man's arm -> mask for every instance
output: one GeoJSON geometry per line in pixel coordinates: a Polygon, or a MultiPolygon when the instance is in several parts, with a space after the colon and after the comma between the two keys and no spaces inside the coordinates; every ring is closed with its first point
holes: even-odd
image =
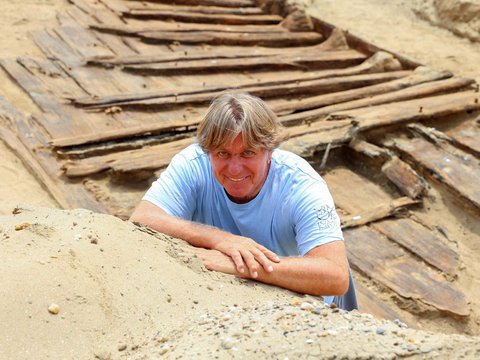
{"type": "MultiPolygon", "coordinates": [[[[317,296],[334,295],[342,295],[348,290],[349,282],[348,265],[346,255],[345,245],[343,241],[335,241],[317,247],[311,250],[303,257],[290,257],[282,258],[281,262],[274,265],[274,271],[269,273],[260,270],[256,280],[269,284],[274,285],[294,291],[317,296]]],[[[208,269],[236,275],[245,278],[250,278],[248,276],[237,272],[232,262],[229,258],[218,252],[210,250],[201,250],[196,253],[202,260],[204,264],[208,269]]]]}
{"type": "Polygon", "coordinates": [[[274,263],[279,261],[278,256],[253,240],[245,237],[235,235],[221,230],[217,228],[185,220],[169,215],[161,208],[148,201],[142,200],[136,208],[130,218],[130,221],[140,223],[160,232],[186,241],[196,247],[217,250],[231,257],[236,269],[241,275],[246,275],[248,269],[249,277],[256,278],[260,271],[267,274],[273,270],[274,263]]]}

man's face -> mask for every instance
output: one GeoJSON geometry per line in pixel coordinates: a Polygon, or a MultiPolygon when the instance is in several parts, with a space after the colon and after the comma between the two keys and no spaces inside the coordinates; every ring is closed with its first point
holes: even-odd
{"type": "Polygon", "coordinates": [[[214,174],[218,182],[222,185],[232,201],[239,203],[246,203],[255,197],[260,191],[267,177],[272,153],[271,151],[263,149],[250,149],[245,147],[243,143],[243,135],[239,134],[231,143],[226,144],[208,153],[209,154],[214,174]]]}

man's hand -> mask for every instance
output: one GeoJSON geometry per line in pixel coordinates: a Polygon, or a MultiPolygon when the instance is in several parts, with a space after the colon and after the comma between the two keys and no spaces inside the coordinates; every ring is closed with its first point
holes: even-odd
{"type": "Polygon", "coordinates": [[[248,270],[251,278],[258,278],[259,265],[267,272],[273,272],[273,263],[277,263],[280,262],[280,258],[273,252],[249,238],[234,235],[234,238],[230,237],[217,243],[213,248],[230,257],[234,264],[237,271],[242,275],[246,275],[246,270],[248,270]]]}
{"type": "Polygon", "coordinates": [[[233,275],[237,275],[236,267],[231,257],[217,250],[206,249],[202,248],[194,248],[193,251],[197,257],[201,260],[203,264],[208,270],[221,272],[233,275]]]}

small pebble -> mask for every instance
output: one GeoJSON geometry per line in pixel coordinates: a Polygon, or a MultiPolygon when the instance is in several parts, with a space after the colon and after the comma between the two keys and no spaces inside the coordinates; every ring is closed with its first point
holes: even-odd
{"type": "Polygon", "coordinates": [[[232,337],[228,337],[224,339],[223,339],[221,343],[221,346],[225,349],[230,349],[234,346],[236,342],[235,339],[231,338],[232,337]]]}
{"type": "Polygon", "coordinates": [[[123,351],[127,349],[127,345],[125,344],[120,344],[118,347],[118,351],[123,351]]]}
{"type": "Polygon", "coordinates": [[[169,351],[169,346],[166,344],[165,344],[161,346],[159,352],[160,355],[163,355],[169,351]]]}
{"type": "Polygon", "coordinates": [[[302,302],[304,303],[301,303],[300,308],[303,310],[311,311],[315,308],[314,307],[311,303],[306,302],[302,302]]]}
{"type": "Polygon", "coordinates": [[[376,334],[381,335],[385,335],[386,333],[386,329],[382,327],[378,327],[376,330],[376,334]]]}
{"type": "Polygon", "coordinates": [[[18,231],[22,230],[30,226],[31,226],[31,224],[27,222],[23,223],[22,223],[15,226],[15,230],[18,231]]]}
{"type": "Polygon", "coordinates": [[[53,303],[49,305],[48,309],[49,313],[53,314],[55,315],[59,313],[60,309],[59,305],[58,305],[54,303],[53,303]]]}

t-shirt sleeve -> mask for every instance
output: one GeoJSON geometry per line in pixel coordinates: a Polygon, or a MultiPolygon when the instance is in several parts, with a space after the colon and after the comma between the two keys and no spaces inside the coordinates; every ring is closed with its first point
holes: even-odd
{"type": "Polygon", "coordinates": [[[196,199],[199,177],[195,167],[193,163],[181,154],[177,154],[173,158],[168,167],[152,185],[142,199],[148,201],[161,208],[169,214],[187,220],[191,220],[196,207],[196,199]]]}
{"type": "Polygon", "coordinates": [[[294,207],[293,218],[295,229],[298,252],[303,256],[315,247],[335,241],[343,240],[343,235],[341,229],[340,220],[335,208],[334,202],[326,184],[322,179],[315,182],[309,186],[298,196],[296,206],[294,207]]]}

